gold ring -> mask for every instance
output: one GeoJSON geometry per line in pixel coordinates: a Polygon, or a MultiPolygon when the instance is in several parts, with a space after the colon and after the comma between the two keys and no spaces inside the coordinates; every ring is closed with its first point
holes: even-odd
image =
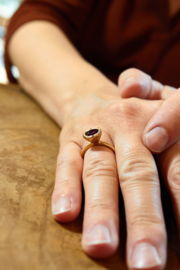
{"type": "Polygon", "coordinates": [[[102,130],[99,128],[92,128],[88,130],[83,133],[83,135],[84,139],[90,142],[90,144],[89,144],[85,147],[84,148],[81,152],[81,156],[84,157],[86,151],[90,148],[94,146],[102,146],[106,147],[111,150],[115,153],[115,148],[107,143],[100,141],[101,136],[102,134],[102,130]]]}

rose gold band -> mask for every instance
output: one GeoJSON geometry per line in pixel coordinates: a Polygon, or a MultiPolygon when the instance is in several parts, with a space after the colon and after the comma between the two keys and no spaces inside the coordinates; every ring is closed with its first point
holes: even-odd
{"type": "Polygon", "coordinates": [[[115,148],[107,143],[100,141],[101,136],[102,132],[103,131],[99,128],[92,128],[88,130],[83,133],[83,135],[84,139],[90,142],[90,144],[89,144],[85,147],[84,148],[81,152],[81,156],[84,157],[85,154],[88,149],[94,146],[103,146],[113,151],[114,152],[115,152],[115,148]]]}
{"type": "Polygon", "coordinates": [[[88,149],[94,146],[102,146],[106,147],[111,150],[115,153],[115,148],[112,146],[104,142],[98,141],[100,142],[95,143],[91,143],[89,144],[85,147],[84,148],[81,152],[81,156],[84,157],[85,154],[88,149]]]}

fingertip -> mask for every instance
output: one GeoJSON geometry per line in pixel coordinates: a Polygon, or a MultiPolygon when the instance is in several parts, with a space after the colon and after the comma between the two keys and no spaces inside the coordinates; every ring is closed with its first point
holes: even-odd
{"type": "Polygon", "coordinates": [[[155,153],[159,153],[165,150],[167,145],[168,145],[169,140],[169,136],[165,128],[158,126],[149,131],[145,136],[145,144],[150,150],[151,151],[155,153]]]}
{"type": "Polygon", "coordinates": [[[68,142],[62,147],[58,156],[57,163],[56,176],[54,190],[52,196],[52,213],[54,217],[57,221],[65,223],[70,222],[76,219],[79,214],[81,209],[82,195],[82,181],[81,177],[82,173],[82,159],[80,155],[80,149],[78,145],[71,142],[68,142]]]}
{"type": "Polygon", "coordinates": [[[127,263],[129,267],[130,270],[138,269],[157,270],[161,270],[165,268],[167,257],[167,235],[164,226],[160,227],[160,226],[156,224],[152,225],[148,229],[142,226],[138,233],[137,230],[136,230],[129,232],[129,235],[127,243],[127,263]],[[152,231],[151,235],[148,233],[149,229],[152,231]]]}
{"type": "Polygon", "coordinates": [[[129,259],[128,264],[130,269],[146,269],[161,270],[164,268],[163,265],[162,259],[161,259],[158,251],[156,247],[149,243],[143,242],[145,243],[140,243],[136,245],[129,259]]]}
{"type": "Polygon", "coordinates": [[[126,98],[135,97],[144,99],[145,98],[149,95],[150,88],[149,84],[145,83],[142,79],[142,81],[135,80],[134,78],[128,78],[125,82],[120,89],[120,93],[122,98],[126,98]]]}
{"type": "Polygon", "coordinates": [[[86,245],[84,245],[82,244],[83,249],[85,253],[89,255],[90,257],[98,259],[104,259],[110,257],[114,254],[117,249],[117,247],[109,244],[108,243],[104,243],[102,244],[86,245]]]}
{"type": "Polygon", "coordinates": [[[74,221],[78,216],[80,212],[81,206],[81,196],[80,194],[78,199],[77,199],[67,196],[59,196],[59,197],[55,199],[52,196],[52,214],[55,220],[56,220],[59,222],[66,223],[74,221]]]}
{"type": "Polygon", "coordinates": [[[169,96],[174,92],[175,88],[170,87],[168,86],[164,86],[159,82],[155,80],[152,80],[152,79],[149,75],[145,73],[140,70],[134,68],[130,68],[121,73],[118,79],[118,85],[120,90],[120,94],[122,98],[126,98],[135,97],[143,99],[148,99],[152,100],[157,99],[157,100],[161,99],[165,99],[169,96]]]}
{"type": "Polygon", "coordinates": [[[152,79],[151,78],[149,75],[137,69],[133,68],[123,71],[118,79],[118,85],[120,90],[120,94],[122,98],[138,97],[139,98],[146,98],[148,97],[151,90],[152,79]]]}
{"type": "Polygon", "coordinates": [[[73,216],[75,215],[73,215],[69,212],[71,211],[68,211],[63,213],[57,214],[53,214],[54,219],[59,222],[62,223],[68,223],[73,221],[77,218],[73,216]]]}
{"type": "Polygon", "coordinates": [[[105,258],[109,257],[113,254],[114,254],[118,247],[119,242],[118,241],[118,237],[116,237],[116,234],[112,234],[108,227],[102,224],[97,224],[89,231],[83,234],[82,243],[82,247],[85,252],[90,256],[94,258],[105,258]]]}

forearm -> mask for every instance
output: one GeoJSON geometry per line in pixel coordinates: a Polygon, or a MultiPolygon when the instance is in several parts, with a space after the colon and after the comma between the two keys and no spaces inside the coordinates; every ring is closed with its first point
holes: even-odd
{"type": "Polygon", "coordinates": [[[9,53],[11,61],[18,67],[20,74],[19,82],[26,91],[37,100],[47,113],[61,126],[73,107],[78,98],[100,90],[106,91],[106,89],[110,88],[115,92],[116,86],[94,67],[85,61],[66,37],[59,28],[51,23],[43,21],[34,21],[24,25],[15,32],[10,41],[9,48],[9,53]]]}

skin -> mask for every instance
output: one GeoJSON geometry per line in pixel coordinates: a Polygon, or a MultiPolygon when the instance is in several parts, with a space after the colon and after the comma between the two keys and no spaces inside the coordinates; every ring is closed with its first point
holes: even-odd
{"type": "Polygon", "coordinates": [[[120,91],[121,98],[137,97],[142,99],[157,100],[164,100],[164,102],[160,109],[157,111],[149,121],[143,133],[143,141],[146,146],[154,153],[158,153],[162,152],[167,149],[172,145],[179,139],[180,135],[180,127],[179,123],[180,119],[180,114],[179,110],[180,102],[180,89],[176,89],[172,87],[168,86],[164,86],[160,83],[154,80],[147,74],[137,69],[131,69],[124,71],[119,77],[118,83],[120,91]],[[154,135],[153,140],[148,140],[148,132],[153,131],[156,127],[156,135],[154,135]],[[165,139],[164,144],[162,144],[163,138],[165,139]],[[161,132],[159,132],[159,128],[161,128],[161,132]]]}
{"type": "MultiPolygon", "coordinates": [[[[83,250],[89,255],[96,258],[105,258],[112,255],[118,247],[119,237],[118,186],[120,185],[124,199],[128,233],[127,242],[127,262],[129,269],[148,269],[159,270],[164,268],[166,260],[166,233],[161,203],[159,181],[157,167],[151,152],[143,143],[142,134],[148,122],[161,108],[165,102],[143,100],[136,98],[124,99],[120,97],[118,85],[112,83],[94,67],[85,61],[73,46],[61,30],[51,23],[42,21],[34,21],[21,26],[12,36],[9,46],[9,54],[12,62],[18,67],[20,74],[19,82],[26,92],[37,100],[42,107],[56,122],[62,129],[60,136],[60,148],[57,160],[56,179],[52,199],[52,211],[55,219],[61,222],[69,222],[75,220],[81,210],[82,188],[82,182],[85,190],[85,208],[83,225],[82,246],[83,250]],[[83,160],[81,156],[81,150],[89,143],[83,139],[82,134],[86,129],[100,127],[103,131],[101,140],[106,142],[115,147],[115,154],[109,149],[97,146],[91,148],[87,151],[83,160]],[[149,255],[148,247],[156,258],[154,262],[149,255]]],[[[160,156],[160,167],[166,166],[165,179],[171,172],[171,179],[176,178],[176,172],[172,168],[172,161],[179,158],[177,153],[171,150],[168,162],[165,155],[160,156]]]]}
{"type": "Polygon", "coordinates": [[[159,181],[156,165],[152,155],[143,144],[141,138],[143,130],[148,119],[160,106],[161,102],[154,101],[151,110],[147,109],[150,102],[136,99],[126,100],[119,99],[116,95],[110,95],[107,99],[102,93],[102,98],[97,98],[97,96],[88,97],[85,108],[82,102],[69,117],[63,128],[60,139],[61,149],[58,157],[56,179],[55,187],[52,199],[52,203],[56,202],[58,198],[63,197],[70,198],[71,202],[71,209],[62,213],[55,215],[56,219],[62,222],[66,222],[74,220],[79,213],[81,205],[81,174],[83,174],[83,183],[85,191],[85,213],[83,227],[82,248],[91,256],[99,258],[104,258],[114,253],[118,245],[118,229],[119,225],[118,202],[118,183],[120,185],[125,203],[128,235],[127,243],[128,249],[127,259],[131,270],[131,257],[132,249],[139,243],[150,243],[156,247],[163,263],[156,269],[162,269],[166,259],[166,234],[160,198],[159,181]],[[80,153],[82,148],[87,144],[80,135],[88,128],[94,126],[100,126],[103,131],[102,140],[116,147],[116,160],[113,153],[105,148],[101,147],[94,147],[86,152],[84,160],[84,166],[80,153]],[[112,237],[111,243],[88,244],[88,233],[94,226],[102,224],[108,228],[112,237]],[[152,233],[151,237],[149,234],[150,229],[152,233]]]}
{"type": "MultiPolygon", "coordinates": [[[[142,99],[153,100],[162,100],[164,101],[162,105],[156,113],[151,117],[146,126],[143,132],[142,138],[144,145],[152,151],[152,153],[158,153],[155,151],[153,151],[152,147],[147,144],[146,136],[149,131],[158,126],[163,127],[167,131],[169,139],[165,147],[160,150],[161,154],[157,155],[158,168],[160,170],[171,196],[178,227],[180,228],[180,182],[179,178],[180,150],[180,143],[179,139],[180,135],[179,123],[180,119],[179,107],[180,105],[180,89],[164,85],[154,80],[147,74],[137,69],[132,68],[125,71],[119,76],[118,84],[120,92],[120,96],[124,98],[137,97],[142,99]]],[[[155,141],[154,145],[157,144],[161,137],[155,137],[155,141]]]]}

